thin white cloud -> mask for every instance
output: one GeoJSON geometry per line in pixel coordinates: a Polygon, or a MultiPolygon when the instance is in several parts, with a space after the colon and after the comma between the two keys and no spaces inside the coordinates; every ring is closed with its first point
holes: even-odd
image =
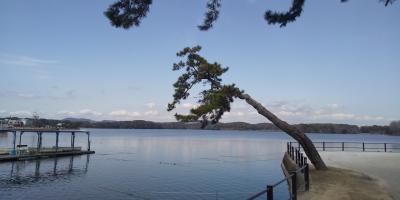
{"type": "Polygon", "coordinates": [[[279,111],[277,114],[281,116],[287,116],[291,117],[296,116],[301,116],[305,114],[302,112],[296,112],[281,110],[283,111],[279,111]]]}
{"type": "Polygon", "coordinates": [[[247,0],[247,3],[253,4],[258,0],[247,0]]]}
{"type": "Polygon", "coordinates": [[[147,116],[154,116],[159,115],[159,112],[155,110],[151,110],[144,112],[144,115],[147,116]]]}
{"type": "Polygon", "coordinates": [[[77,96],[75,90],[71,89],[64,92],[55,91],[47,92],[36,91],[32,90],[30,91],[26,91],[10,90],[0,91],[0,98],[16,98],[24,100],[44,99],[57,100],[62,100],[75,98],[77,96]]]}
{"type": "Polygon", "coordinates": [[[371,122],[369,123],[378,122],[387,122],[391,120],[384,118],[386,117],[378,116],[362,115],[358,115],[351,113],[336,112],[336,113],[323,114],[319,114],[313,115],[307,119],[316,120],[323,120],[327,122],[331,122],[350,123],[359,123],[366,124],[363,122],[371,122]]]}
{"type": "Polygon", "coordinates": [[[65,118],[69,117],[76,118],[85,118],[94,120],[98,120],[105,116],[102,112],[91,109],[85,108],[87,109],[81,109],[76,111],[72,110],[61,110],[51,114],[52,113],[48,113],[47,116],[54,118],[65,118]]]}
{"type": "Polygon", "coordinates": [[[384,122],[388,120],[381,116],[358,115],[355,113],[345,112],[344,107],[338,104],[328,104],[321,107],[316,108],[311,106],[281,106],[276,113],[279,116],[298,122],[321,122],[344,123],[359,123],[375,121],[375,122],[379,121],[384,122]],[[286,109],[289,107],[298,109],[286,109]]]}
{"type": "MultiPolygon", "coordinates": [[[[344,106],[337,104],[332,104],[320,106],[312,106],[302,103],[280,102],[276,102],[266,107],[279,117],[290,123],[342,123],[362,125],[374,124],[381,125],[387,124],[393,119],[378,115],[360,115],[356,113],[349,112],[344,106]]],[[[168,112],[162,108],[161,110],[153,109],[143,110],[139,112],[123,109],[115,110],[105,113],[99,111],[86,108],[87,109],[75,110],[61,110],[53,114],[48,114],[42,113],[41,116],[46,117],[54,117],[59,118],[72,117],[87,118],[95,120],[111,119],[116,120],[132,120],[139,119],[157,121],[174,121],[173,116],[174,113],[168,112]]],[[[246,106],[233,104],[230,112],[224,113],[222,120],[222,122],[242,121],[252,123],[268,122],[268,120],[259,114],[250,106],[246,106]]],[[[9,112],[4,110],[0,110],[0,114],[3,116],[9,115],[23,117],[32,117],[32,111],[24,110],[9,112]]],[[[193,108],[196,104],[187,103],[181,105],[177,111],[179,113],[183,113],[179,111],[188,111],[188,108],[193,108]]]]}
{"type": "Polygon", "coordinates": [[[227,118],[232,117],[242,117],[251,113],[247,113],[240,111],[230,111],[232,112],[228,112],[224,113],[224,116],[229,117],[227,118]]]}
{"type": "Polygon", "coordinates": [[[104,115],[101,112],[89,109],[82,109],[78,111],[63,110],[59,111],[56,112],[56,116],[57,115],[72,117],[96,117],[104,115]]]}
{"type": "Polygon", "coordinates": [[[142,115],[138,112],[132,112],[125,110],[122,109],[120,110],[111,111],[109,114],[110,116],[119,117],[137,117],[142,115]]]}
{"type": "Polygon", "coordinates": [[[360,120],[375,121],[381,121],[386,120],[384,117],[380,116],[371,116],[366,115],[362,116],[359,116],[355,119],[360,120]]]}
{"type": "MultiPolygon", "coordinates": [[[[344,106],[336,103],[329,104],[321,106],[314,106],[299,102],[278,101],[268,104],[263,104],[265,107],[282,119],[291,123],[337,123],[358,124],[362,125],[369,124],[386,124],[391,120],[382,116],[366,115],[360,115],[356,113],[348,112],[344,106]]],[[[236,103],[232,105],[231,112],[224,114],[222,121],[226,122],[235,121],[243,121],[252,123],[269,122],[249,105],[245,106],[236,103]]]]}
{"type": "Polygon", "coordinates": [[[153,102],[149,102],[149,103],[144,104],[149,108],[151,109],[155,107],[157,105],[153,102]]]}
{"type": "Polygon", "coordinates": [[[10,112],[8,113],[12,116],[21,117],[30,117],[34,114],[32,112],[25,110],[19,110],[21,111],[16,111],[10,112]]]}
{"type": "Polygon", "coordinates": [[[355,119],[356,115],[355,117],[355,114],[347,113],[333,113],[328,116],[330,116],[334,119],[340,120],[344,120],[355,119]]]}
{"type": "Polygon", "coordinates": [[[339,104],[338,104],[332,103],[334,104],[327,104],[326,107],[333,109],[337,109],[341,107],[339,104]]]}
{"type": "Polygon", "coordinates": [[[24,99],[33,99],[42,98],[39,96],[34,94],[28,93],[18,93],[17,96],[24,99]]]}
{"type": "Polygon", "coordinates": [[[73,111],[61,110],[63,111],[59,111],[55,113],[58,115],[68,115],[69,116],[74,115],[77,113],[73,111]]]}
{"type": "Polygon", "coordinates": [[[99,112],[89,109],[83,109],[81,110],[77,113],[84,115],[91,115],[98,116],[103,115],[101,114],[103,113],[99,112]]]}
{"type": "Polygon", "coordinates": [[[185,103],[180,106],[187,109],[193,109],[198,107],[198,105],[197,104],[189,103],[185,103]]]}
{"type": "Polygon", "coordinates": [[[26,66],[39,66],[41,65],[56,64],[60,62],[58,60],[54,60],[42,59],[26,56],[22,56],[6,55],[0,55],[0,63],[3,64],[7,65],[26,66]]]}

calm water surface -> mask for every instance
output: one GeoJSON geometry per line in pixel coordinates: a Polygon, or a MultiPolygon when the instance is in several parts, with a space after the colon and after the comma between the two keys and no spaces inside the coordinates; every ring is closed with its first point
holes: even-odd
{"type": "MultiPolygon", "coordinates": [[[[61,158],[27,161],[0,164],[0,199],[138,199],[244,199],[264,189],[267,184],[280,180],[283,176],[280,165],[286,146],[286,142],[291,139],[283,133],[279,133],[244,131],[212,131],[190,130],[131,130],[91,129],[92,148],[97,154],[61,158]]],[[[400,137],[395,137],[376,135],[336,135],[311,134],[313,140],[336,141],[400,142],[400,137]]],[[[25,133],[21,143],[36,147],[37,135],[25,133]]],[[[283,199],[287,197],[287,185],[282,184],[274,191],[276,199],[283,199]]],[[[0,147],[11,147],[12,135],[0,134],[0,147]]],[[[44,141],[44,146],[53,146],[55,142],[55,135],[45,134],[44,141]]],[[[66,134],[61,137],[60,146],[68,146],[70,142],[70,135],[66,134]]],[[[86,148],[86,138],[83,134],[75,139],[79,146],[86,148]]]]}

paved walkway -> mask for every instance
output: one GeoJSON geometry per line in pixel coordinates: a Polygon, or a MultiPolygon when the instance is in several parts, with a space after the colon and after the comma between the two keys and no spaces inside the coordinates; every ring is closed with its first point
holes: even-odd
{"type": "Polygon", "coordinates": [[[311,181],[310,190],[306,192],[298,192],[298,200],[392,200],[394,199],[386,188],[380,184],[380,181],[366,176],[362,173],[350,170],[337,168],[330,166],[328,170],[320,171],[312,169],[310,171],[310,179],[311,181]]]}
{"type": "Polygon", "coordinates": [[[377,179],[382,181],[382,183],[389,191],[394,198],[400,200],[400,153],[371,152],[320,152],[321,156],[324,160],[328,166],[336,167],[360,172],[377,179]]]}

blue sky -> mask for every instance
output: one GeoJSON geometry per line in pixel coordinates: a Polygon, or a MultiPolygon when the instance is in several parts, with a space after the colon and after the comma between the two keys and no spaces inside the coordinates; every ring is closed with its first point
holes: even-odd
{"type": "MultiPolygon", "coordinates": [[[[282,118],[292,123],[322,122],[363,124],[387,124],[392,120],[400,119],[400,49],[399,2],[387,7],[375,0],[347,2],[307,0],[303,15],[295,22],[284,28],[267,25],[262,16],[267,9],[286,10],[292,1],[272,0],[241,0],[223,1],[220,17],[212,30],[203,33],[195,27],[202,22],[206,0],[187,1],[181,0],[154,0],[147,18],[143,20],[140,27],[127,30],[112,28],[102,12],[114,1],[46,0],[30,1],[4,0],[0,3],[0,116],[29,116],[36,111],[40,116],[60,119],[66,117],[82,117],[100,120],[106,119],[123,120],[143,119],[158,121],[174,121],[173,113],[166,112],[165,106],[172,98],[173,89],[172,84],[179,74],[171,70],[172,64],[178,60],[175,53],[185,47],[197,44],[203,46],[202,54],[210,61],[216,61],[231,68],[223,78],[225,83],[235,83],[282,118]]],[[[237,101],[229,114],[224,115],[223,121],[266,122],[254,110],[243,102],[237,101]]],[[[186,112],[195,105],[195,99],[190,99],[177,108],[177,112],[186,112]]]]}

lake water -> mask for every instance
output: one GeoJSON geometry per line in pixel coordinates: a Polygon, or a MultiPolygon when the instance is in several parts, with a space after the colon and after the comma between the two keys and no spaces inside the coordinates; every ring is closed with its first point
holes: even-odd
{"type": "MultiPolygon", "coordinates": [[[[96,150],[96,154],[61,158],[14,162],[15,163],[0,163],[0,199],[58,199],[62,200],[81,199],[227,199],[231,200],[244,199],[264,189],[267,184],[273,183],[283,178],[280,165],[286,146],[286,142],[291,139],[284,133],[245,131],[170,130],[138,130],[91,129],[92,150],[96,150]]],[[[400,142],[400,137],[395,137],[379,135],[367,135],[309,134],[314,141],[355,141],[378,142],[400,142]]],[[[22,143],[31,146],[36,146],[37,134],[24,133],[22,143]]],[[[276,199],[283,199],[288,197],[286,184],[282,184],[274,190],[276,199]]],[[[0,147],[10,147],[13,138],[11,134],[0,134],[0,147]]],[[[43,146],[53,146],[55,142],[55,136],[50,134],[44,134],[43,146]]],[[[77,135],[76,144],[86,149],[86,135],[77,135]]],[[[60,146],[68,146],[70,142],[70,134],[65,134],[60,137],[61,141],[60,146]]]]}

